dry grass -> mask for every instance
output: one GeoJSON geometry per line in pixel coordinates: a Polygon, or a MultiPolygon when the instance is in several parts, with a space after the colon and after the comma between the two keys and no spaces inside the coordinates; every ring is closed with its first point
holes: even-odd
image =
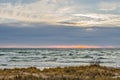
{"type": "Polygon", "coordinates": [[[41,71],[38,69],[34,67],[27,68],[23,68],[19,69],[20,68],[10,69],[4,69],[2,70],[1,68],[0,73],[0,80],[120,80],[120,71],[119,67],[118,69],[99,66],[100,65],[90,65],[92,66],[88,66],[72,67],[67,67],[63,68],[57,67],[59,68],[53,68],[45,69],[42,71],[41,71]]]}

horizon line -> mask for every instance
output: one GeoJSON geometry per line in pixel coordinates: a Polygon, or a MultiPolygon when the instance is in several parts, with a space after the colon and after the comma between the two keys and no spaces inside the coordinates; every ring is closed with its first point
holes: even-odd
{"type": "Polygon", "coordinates": [[[113,46],[103,46],[89,45],[48,45],[38,46],[32,45],[34,46],[28,45],[2,45],[4,46],[0,46],[0,48],[79,48],[77,49],[81,48],[79,49],[88,48],[120,48],[120,47],[116,46],[117,47],[113,46]]]}

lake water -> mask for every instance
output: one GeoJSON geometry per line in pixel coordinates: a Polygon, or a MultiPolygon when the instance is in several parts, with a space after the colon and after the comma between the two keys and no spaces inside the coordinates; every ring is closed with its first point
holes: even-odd
{"type": "Polygon", "coordinates": [[[92,64],[90,63],[95,61],[93,60],[98,60],[100,61],[100,65],[114,67],[120,67],[120,49],[0,49],[0,68],[12,68],[19,67],[19,68],[23,67],[27,67],[34,66],[39,68],[56,67],[73,66],[87,65],[92,64]]]}

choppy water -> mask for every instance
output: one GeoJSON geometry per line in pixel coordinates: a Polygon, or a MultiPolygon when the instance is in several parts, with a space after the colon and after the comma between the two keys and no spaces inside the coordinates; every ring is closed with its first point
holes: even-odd
{"type": "Polygon", "coordinates": [[[69,66],[75,66],[84,65],[88,65],[93,61],[95,60],[93,59],[96,59],[100,61],[100,65],[108,66],[113,67],[120,67],[120,49],[0,49],[0,68],[8,68],[23,67],[27,67],[34,66],[39,68],[50,67],[55,67],[62,66],[60,67],[69,66]]]}

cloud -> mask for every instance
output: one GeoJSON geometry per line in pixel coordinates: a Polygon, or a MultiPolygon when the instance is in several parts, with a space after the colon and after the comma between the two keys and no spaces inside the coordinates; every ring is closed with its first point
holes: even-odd
{"type": "Polygon", "coordinates": [[[89,32],[90,31],[94,31],[94,29],[92,28],[86,28],[85,30],[89,32]]]}
{"type": "Polygon", "coordinates": [[[75,26],[73,25],[87,27],[96,26],[100,27],[103,26],[107,26],[111,27],[114,26],[118,26],[119,28],[120,24],[120,21],[119,23],[120,19],[120,15],[106,14],[100,14],[93,13],[89,14],[72,14],[73,18],[71,20],[62,22],[63,24],[70,25],[75,26]]]}
{"type": "MultiPolygon", "coordinates": [[[[88,13],[87,14],[85,10],[89,11],[89,5],[86,5],[78,2],[78,0],[37,0],[33,2],[28,4],[17,3],[13,5],[12,3],[0,3],[0,22],[1,24],[10,23],[14,23],[19,22],[24,24],[41,23],[45,23],[55,25],[59,25],[76,26],[82,27],[101,26],[115,26],[120,27],[120,15],[114,14],[108,14],[99,13],[99,14],[95,12],[88,13]],[[82,12],[84,13],[81,13],[82,12]]],[[[101,10],[103,9],[101,8],[108,9],[105,7],[108,5],[104,6],[103,5],[105,4],[101,3],[100,6],[101,10]]],[[[113,8],[109,8],[111,9],[115,9],[114,6],[113,8]]]]}
{"type": "Polygon", "coordinates": [[[20,21],[33,22],[40,23],[38,22],[54,23],[54,24],[58,21],[65,19],[70,19],[68,18],[65,15],[72,12],[72,6],[68,7],[70,6],[66,6],[68,4],[68,0],[64,1],[64,3],[64,6],[62,7],[61,8],[62,4],[61,6],[62,3],[60,2],[63,2],[62,0],[61,1],[51,0],[52,1],[46,0],[42,0],[29,4],[23,4],[25,5],[20,4],[12,5],[11,3],[7,3],[1,4],[0,9],[0,17],[6,19],[11,19],[20,21]]]}
{"type": "Polygon", "coordinates": [[[119,1],[115,2],[114,1],[110,2],[104,2],[102,1],[99,5],[99,9],[102,10],[107,11],[111,11],[116,10],[120,8],[120,4],[119,6],[120,2],[119,1]]]}
{"type": "Polygon", "coordinates": [[[0,3],[13,3],[11,4],[19,3],[28,4],[39,0],[0,0],[0,3]]]}
{"type": "MultiPolygon", "coordinates": [[[[41,46],[48,45],[46,46],[57,45],[87,45],[110,46],[110,45],[115,46],[119,46],[120,42],[120,38],[119,35],[120,33],[119,28],[87,28],[71,27],[67,27],[61,26],[57,27],[52,25],[38,25],[40,24],[27,28],[29,27],[13,27],[2,25],[0,25],[0,45],[2,46],[7,45],[5,46],[14,45],[12,44],[17,45],[34,46],[41,46]]],[[[18,24],[18,26],[22,26],[20,25],[18,24]]]]}

